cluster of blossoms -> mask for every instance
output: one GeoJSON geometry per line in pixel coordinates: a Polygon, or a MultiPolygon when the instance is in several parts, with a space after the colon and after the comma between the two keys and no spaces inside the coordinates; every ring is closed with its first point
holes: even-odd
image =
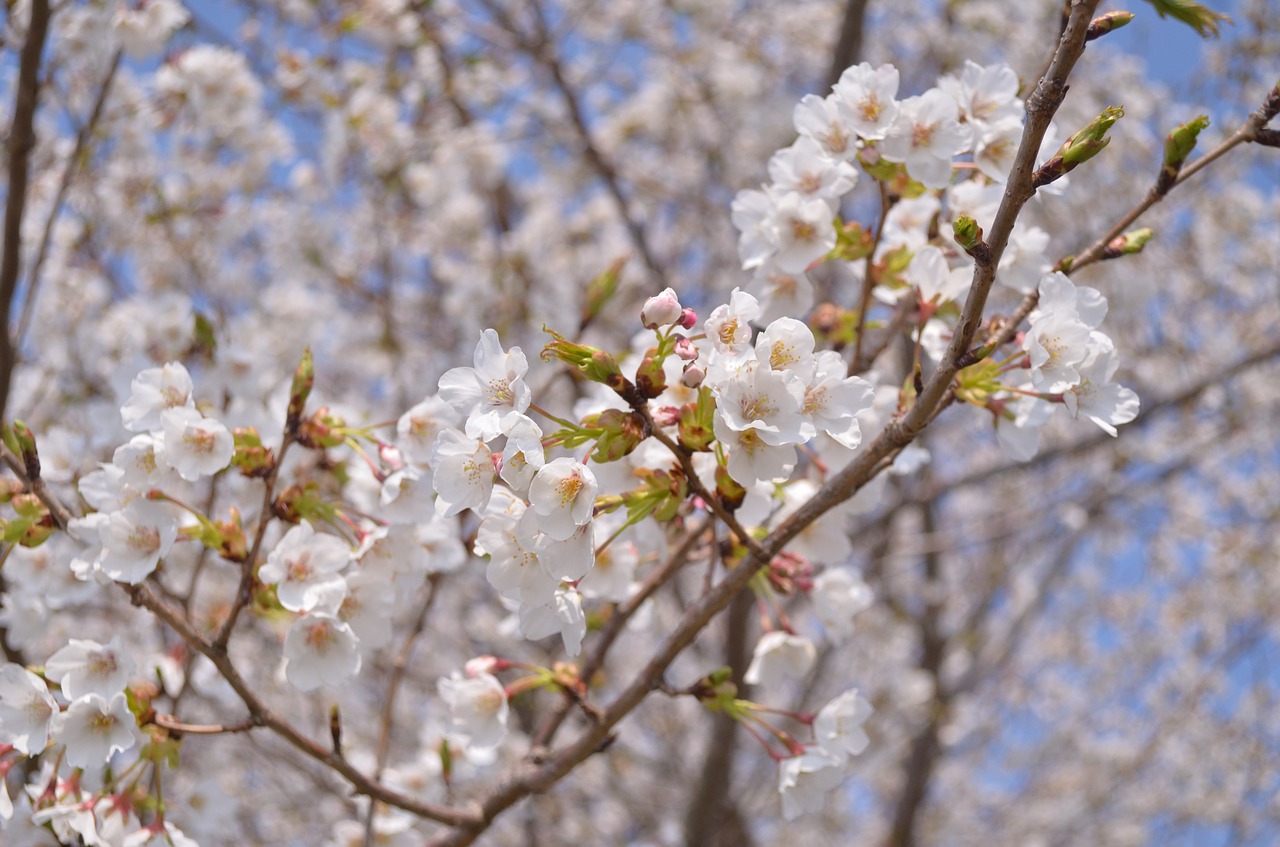
{"type": "MultiPolygon", "coordinates": [[[[17,664],[0,665],[0,821],[12,818],[15,810],[2,777],[19,761],[12,754],[38,756],[51,746],[70,767],[95,772],[119,754],[138,750],[148,741],[139,729],[136,713],[145,710],[146,687],[128,689],[137,666],[118,638],[105,645],[92,641],[75,639],[49,657],[40,676],[17,664]]],[[[127,790],[119,792],[91,790],[78,771],[72,779],[49,778],[47,790],[29,798],[35,809],[30,821],[31,827],[48,827],[62,844],[76,840],[87,845],[118,845],[133,847],[151,843],[165,843],[185,847],[196,845],[161,814],[144,826],[138,818],[127,790]]],[[[120,773],[126,778],[145,761],[139,756],[120,773]]],[[[160,675],[176,673],[171,662],[160,675]]]]}
{"type": "Polygon", "coordinates": [[[120,411],[125,428],[138,434],[115,451],[112,461],[81,480],[80,492],[97,511],[72,523],[71,533],[86,545],[86,551],[72,564],[77,573],[135,585],[152,573],[178,537],[183,521],[183,511],[168,498],[147,496],[181,481],[194,482],[214,475],[229,465],[236,450],[232,434],[223,424],[196,409],[192,379],[181,363],[172,363],[143,371],[133,380],[131,395],[120,411]]]}
{"type": "MultiPolygon", "coordinates": [[[[872,284],[875,297],[891,305],[911,297],[916,307],[915,339],[930,358],[939,362],[947,346],[956,314],[973,276],[973,260],[954,243],[928,236],[929,229],[946,224],[975,240],[993,221],[1023,125],[1018,76],[1006,65],[981,66],[968,61],[959,75],[941,77],[936,88],[898,101],[898,70],[864,63],[846,70],[826,98],[808,94],[795,109],[796,143],[775,153],[769,164],[770,183],[761,190],[742,190],[734,201],[733,221],[740,231],[739,254],[745,270],[752,270],[768,315],[780,305],[801,314],[814,304],[809,272],[825,263],[838,263],[857,282],[872,284]],[[877,233],[841,219],[842,203],[858,184],[859,168],[886,186],[888,198],[877,233]]],[[[1137,396],[1110,381],[1118,366],[1114,345],[1098,328],[1106,303],[1096,291],[1083,288],[1078,310],[1072,283],[1047,260],[1048,234],[1035,226],[1015,226],[997,269],[997,281],[1023,294],[1039,292],[1041,300],[1023,349],[1031,355],[1002,369],[986,366],[961,378],[981,386],[961,396],[993,412],[1001,445],[1011,457],[1024,461],[1037,451],[1040,427],[1052,417],[1052,406],[1035,398],[1062,403],[1075,418],[1084,415],[1110,433],[1137,415],[1137,396]],[[999,380],[1003,374],[1030,367],[1030,379],[999,380]]],[[[1068,140],[1054,157],[1050,134],[1040,152],[1051,175],[1040,188],[1043,193],[1060,193],[1066,182],[1063,154],[1090,142],[1068,140]]],[[[1112,108],[1099,120],[1102,133],[1122,112],[1112,108]]]]}
{"type": "MultiPolygon", "coordinates": [[[[120,412],[132,439],[78,486],[92,513],[72,521],[71,573],[82,583],[140,585],[163,575],[163,559],[180,540],[199,543],[242,568],[252,610],[283,626],[283,678],[302,693],[351,682],[372,652],[390,643],[394,613],[433,577],[463,568],[468,535],[513,629],[532,641],[558,635],[569,658],[579,656],[589,627],[584,602],[624,605],[639,592],[632,579],[642,551],[658,553],[662,542],[621,540],[622,532],[650,518],[661,525],[712,512],[738,532],[716,552],[728,564],[812,498],[829,468],[843,466],[862,448],[863,430],[906,408],[911,398],[876,372],[856,376],[837,335],[800,319],[814,304],[810,270],[830,263],[888,306],[914,306],[916,354],[941,359],[974,267],[967,251],[932,235],[940,224],[989,226],[1023,126],[1018,79],[1010,67],[969,64],[922,95],[898,99],[899,72],[891,66],[849,68],[827,97],[806,96],[793,113],[798,140],[769,160],[769,185],[740,193],[732,206],[743,268],[755,274],[753,294],[738,288],[702,320],[669,288],[645,302],[635,356],[618,356],[553,335],[542,356],[571,364],[590,385],[568,421],[539,408],[520,347],[504,348],[495,329],[483,330],[471,365],[447,371],[433,394],[401,416],[388,440],[349,426],[325,409],[303,416],[309,385],[291,392],[284,439],[275,457],[252,430],[231,430],[195,402],[192,378],[178,362],[140,372],[120,412]],[[365,462],[340,481],[337,507],[302,488],[283,490],[259,514],[256,541],[247,545],[238,511],[219,524],[172,495],[232,468],[273,487],[290,444],[321,451],[347,446],[365,462]],[[873,230],[841,218],[864,173],[882,186],[881,220],[873,230]]],[[[998,267],[999,282],[1040,299],[1017,353],[972,364],[958,377],[956,396],[993,412],[1001,444],[1012,456],[1030,456],[1054,402],[1110,431],[1136,416],[1137,397],[1114,382],[1117,349],[1099,328],[1107,303],[1094,289],[1077,288],[1046,259],[1048,235],[1032,227],[1016,229],[998,267]]],[[[60,745],[70,766],[94,770],[141,745],[146,718],[124,693],[134,664],[119,646],[77,640],[48,659],[43,678],[15,664],[0,668],[0,741],[24,757],[60,745]]],[[[847,562],[850,546],[837,512],[808,526],[754,581],[764,630],[743,679],[767,693],[812,672],[817,648],[782,612],[776,595],[807,594],[830,642],[848,641],[854,617],[871,604],[871,592],[847,562]]],[[[284,145],[262,129],[262,88],[240,55],[204,46],[179,53],[157,74],[158,118],[222,145],[259,153],[258,170],[284,145]]],[[[812,716],[789,713],[814,734],[806,745],[764,722],[755,703],[736,700],[719,679],[687,691],[784,741],[778,785],[786,819],[817,808],[869,740],[862,727],[872,712],[867,700],[849,690],[812,716]]],[[[591,683],[564,666],[549,669],[483,656],[437,682],[450,716],[449,742],[484,756],[506,740],[513,696],[543,688],[583,698],[591,683]],[[528,674],[505,686],[497,674],[512,669],[528,674]]],[[[189,16],[174,0],[158,0],[115,15],[120,44],[130,55],[151,56],[189,16]]],[[[56,795],[35,818],[97,844],[111,816],[52,775],[56,795]]],[[[376,136],[397,117],[370,97],[351,97],[351,129],[376,136]]],[[[183,837],[160,817],[143,830],[180,844],[183,837]]],[[[906,473],[921,454],[903,450],[892,472],[906,473]]],[[[388,132],[387,152],[409,144],[407,132],[388,132]]],[[[20,577],[31,549],[12,552],[20,577]]]]}

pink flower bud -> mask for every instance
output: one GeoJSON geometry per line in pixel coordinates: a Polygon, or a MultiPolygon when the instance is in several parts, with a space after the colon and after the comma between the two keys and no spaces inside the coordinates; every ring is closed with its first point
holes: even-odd
{"type": "Polygon", "coordinates": [[[491,655],[483,655],[469,660],[465,663],[464,668],[466,675],[470,677],[474,677],[482,674],[493,673],[498,667],[500,660],[491,655]]]}
{"type": "Polygon", "coordinates": [[[695,345],[687,338],[679,338],[676,343],[674,350],[675,354],[681,359],[685,361],[693,361],[697,359],[698,355],[698,351],[695,345]]]}
{"type": "Polygon", "coordinates": [[[692,388],[696,388],[700,386],[705,378],[706,374],[705,370],[700,366],[692,362],[685,366],[681,379],[681,383],[687,387],[692,388]]]}
{"type": "Polygon", "coordinates": [[[691,329],[698,324],[698,314],[692,309],[687,307],[682,310],[678,323],[685,330],[691,329]]]}
{"type": "Polygon", "coordinates": [[[671,288],[666,288],[663,292],[648,299],[641,311],[641,321],[645,328],[652,329],[673,324],[682,319],[683,310],[675,293],[671,288]]]}
{"type": "Polygon", "coordinates": [[[381,443],[378,448],[379,457],[384,464],[393,471],[397,471],[402,469],[406,463],[402,453],[399,448],[391,444],[381,443]]]}
{"type": "Polygon", "coordinates": [[[659,426],[675,426],[679,421],[679,409],[674,406],[664,406],[657,409],[653,414],[654,422],[659,426]]]}

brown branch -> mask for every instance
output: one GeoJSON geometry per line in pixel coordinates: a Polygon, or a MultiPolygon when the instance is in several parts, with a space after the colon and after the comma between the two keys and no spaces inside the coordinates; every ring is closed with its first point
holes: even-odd
{"type": "Polygon", "coordinates": [[[250,731],[263,725],[251,717],[237,724],[229,725],[216,724],[210,725],[200,725],[184,723],[170,715],[157,715],[152,722],[156,725],[173,732],[185,735],[209,735],[242,733],[250,731]]]}
{"type": "Polygon", "coordinates": [[[839,38],[833,52],[831,65],[827,77],[828,86],[834,86],[845,69],[852,65],[860,57],[865,25],[866,9],[869,0],[846,0],[839,38]]]}
{"type": "Polygon", "coordinates": [[[1270,93],[1267,101],[1250,115],[1231,135],[1191,164],[1181,170],[1177,178],[1166,189],[1160,190],[1159,182],[1150,189],[1145,197],[1119,220],[1114,226],[1071,261],[1071,272],[1102,259],[1107,246],[1116,238],[1122,235],[1147,211],[1162,200],[1168,192],[1213,163],[1239,145],[1258,140],[1260,133],[1273,116],[1269,114],[1268,103],[1276,96],[1275,91],[1280,90],[1279,86],[1270,93]]]}
{"type": "Polygon", "coordinates": [[[236,693],[247,708],[252,721],[269,729],[303,754],[330,768],[348,781],[356,792],[423,818],[456,827],[475,826],[479,817],[471,811],[424,802],[390,788],[366,776],[333,750],[310,739],[290,723],[267,707],[237,670],[225,651],[209,641],[184,618],[179,610],[157,595],[149,584],[143,583],[135,586],[122,586],[129,594],[134,604],[147,609],[176,632],[191,647],[206,657],[236,693]]]}
{"type": "MultiPolygon", "coordinates": [[[[647,599],[651,596],[687,563],[697,543],[707,531],[710,525],[709,519],[689,531],[679,545],[669,554],[667,558],[624,603],[618,606],[598,639],[591,654],[583,663],[579,671],[579,677],[588,687],[597,673],[603,669],[608,652],[631,618],[647,599]]],[[[539,758],[550,742],[576,702],[566,693],[564,701],[540,726],[532,739],[530,753],[533,758],[539,758]]]]}
{"type": "Polygon", "coordinates": [[[0,252],[0,421],[5,419],[12,374],[16,361],[17,350],[9,329],[13,302],[21,269],[21,234],[26,205],[29,176],[30,155],[35,146],[34,118],[38,103],[42,52],[46,40],[51,13],[48,0],[32,0],[26,40],[21,51],[13,117],[8,139],[9,151],[7,192],[3,228],[3,246],[0,252]]]}
{"type": "Polygon", "coordinates": [[[239,616],[252,599],[252,587],[258,561],[267,527],[273,517],[273,506],[274,492],[286,453],[293,439],[294,433],[286,426],[282,439],[281,447],[264,485],[264,492],[256,531],[251,549],[242,566],[241,579],[231,608],[211,647],[225,655],[226,647],[239,616]]]}
{"type": "MultiPolygon", "coordinates": [[[[395,657],[384,697],[380,721],[380,728],[375,757],[373,781],[380,781],[388,761],[394,716],[394,706],[415,644],[425,627],[429,613],[435,601],[442,574],[433,574],[429,577],[427,594],[420,607],[412,625],[395,657]]],[[[375,835],[374,828],[375,805],[371,803],[367,812],[364,837],[366,847],[372,847],[375,835]]]]}
{"type": "Polygon", "coordinates": [[[910,409],[893,419],[879,436],[844,469],[832,477],[812,499],[793,514],[774,532],[785,542],[830,509],[852,496],[871,479],[882,462],[913,441],[936,415],[950,395],[951,383],[976,334],[998,264],[1020,211],[1033,194],[1031,180],[1039,147],[1055,112],[1065,95],[1067,76],[1084,49],[1084,37],[1090,17],[1100,0],[1074,0],[1071,19],[1048,67],[1026,105],[1027,121],[999,209],[987,237],[990,253],[989,261],[975,262],[974,279],[949,346],[941,362],[910,409]]]}

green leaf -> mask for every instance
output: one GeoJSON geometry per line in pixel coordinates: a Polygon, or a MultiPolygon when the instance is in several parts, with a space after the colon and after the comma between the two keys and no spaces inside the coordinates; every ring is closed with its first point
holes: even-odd
{"type": "Polygon", "coordinates": [[[1219,37],[1218,22],[1232,23],[1232,19],[1227,15],[1213,10],[1195,0],[1146,0],[1154,7],[1160,18],[1171,17],[1192,27],[1202,38],[1219,37]]]}

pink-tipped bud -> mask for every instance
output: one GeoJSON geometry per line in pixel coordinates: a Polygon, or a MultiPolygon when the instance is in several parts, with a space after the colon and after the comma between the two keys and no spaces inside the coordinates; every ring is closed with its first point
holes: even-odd
{"type": "Polygon", "coordinates": [[[678,323],[682,328],[688,330],[697,325],[698,321],[698,315],[693,309],[686,307],[682,310],[678,323]]]}
{"type": "Polygon", "coordinates": [[[644,305],[641,311],[641,321],[645,328],[652,329],[677,323],[682,317],[683,309],[674,290],[667,288],[659,294],[649,298],[644,305]]]}
{"type": "Polygon", "coordinates": [[[705,370],[700,366],[692,362],[685,366],[681,379],[681,383],[685,386],[691,388],[696,388],[700,386],[705,378],[706,374],[705,370]]]}
{"type": "Polygon", "coordinates": [[[489,673],[494,673],[502,669],[501,665],[506,664],[493,655],[482,655],[484,656],[475,657],[467,661],[464,666],[464,670],[467,676],[474,677],[480,674],[489,673]]]}
{"type": "Polygon", "coordinates": [[[391,444],[381,443],[378,448],[379,457],[383,464],[394,472],[403,469],[406,463],[402,454],[399,448],[391,444]]]}
{"type": "Polygon", "coordinates": [[[675,354],[681,359],[685,361],[693,361],[697,359],[698,355],[698,350],[691,340],[687,338],[679,338],[676,343],[674,349],[675,354]]]}
{"type": "Polygon", "coordinates": [[[654,411],[653,416],[654,422],[659,426],[665,427],[677,424],[680,416],[678,407],[672,406],[663,406],[654,411]]]}

